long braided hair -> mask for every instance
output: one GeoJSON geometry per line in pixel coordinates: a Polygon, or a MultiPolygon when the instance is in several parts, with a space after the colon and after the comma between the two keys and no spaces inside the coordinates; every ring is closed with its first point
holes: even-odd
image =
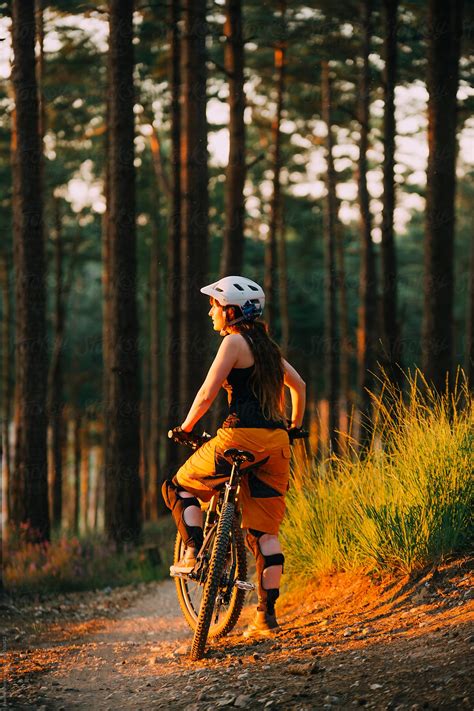
{"type": "MultiPolygon", "coordinates": [[[[232,330],[241,334],[247,342],[255,359],[255,367],[250,382],[251,389],[260,404],[265,418],[278,421],[285,418],[284,377],[284,371],[281,352],[277,343],[269,336],[267,324],[261,320],[241,321],[231,326],[232,330]]],[[[239,315],[240,307],[227,307],[227,309],[235,309],[235,316],[239,315]]]]}

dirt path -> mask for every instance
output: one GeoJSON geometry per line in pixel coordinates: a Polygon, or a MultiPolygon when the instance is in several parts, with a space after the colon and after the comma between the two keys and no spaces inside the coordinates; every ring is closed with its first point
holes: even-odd
{"type": "Polygon", "coordinates": [[[305,599],[285,598],[280,615],[284,627],[277,638],[250,643],[242,638],[242,626],[252,611],[247,608],[242,622],[233,635],[211,646],[207,659],[193,664],[181,652],[191,636],[179,611],[171,581],[124,591],[109,591],[99,596],[91,594],[71,595],[24,610],[20,622],[10,610],[4,641],[3,707],[19,709],[96,709],[180,709],[204,711],[227,707],[255,709],[313,709],[365,707],[379,709],[473,709],[471,656],[474,649],[474,606],[472,596],[472,565],[464,559],[415,581],[373,583],[368,578],[345,575],[332,576],[305,593],[305,599]],[[32,622],[32,617],[48,621],[32,622]]]}

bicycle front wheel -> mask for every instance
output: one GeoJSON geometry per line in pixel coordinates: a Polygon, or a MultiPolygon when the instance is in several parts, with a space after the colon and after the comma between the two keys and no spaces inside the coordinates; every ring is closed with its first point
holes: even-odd
{"type": "Polygon", "coordinates": [[[191,660],[197,660],[203,657],[206,644],[212,623],[219,620],[221,607],[225,600],[226,593],[229,589],[229,585],[232,585],[232,594],[237,599],[242,599],[237,615],[233,624],[237,621],[244,600],[238,595],[244,591],[236,590],[227,573],[232,549],[231,538],[235,514],[235,504],[227,502],[223,505],[218,525],[206,580],[204,587],[200,609],[191,649],[191,660]]]}
{"type": "MultiPolygon", "coordinates": [[[[227,583],[226,590],[222,589],[219,607],[215,611],[209,627],[208,638],[216,638],[226,635],[233,629],[239,618],[245,601],[245,591],[237,588],[232,584],[236,580],[246,580],[247,572],[247,562],[245,545],[243,533],[238,521],[234,516],[230,540],[230,545],[226,559],[224,572],[222,577],[227,583]]],[[[175,577],[175,583],[178,600],[183,614],[190,628],[195,631],[198,622],[199,614],[202,604],[204,589],[204,582],[194,580],[188,577],[175,577]]],[[[176,562],[181,559],[184,553],[185,547],[179,533],[177,533],[174,551],[174,561],[176,562]]],[[[205,553],[210,563],[216,539],[217,528],[216,524],[207,544],[205,553]]]]}

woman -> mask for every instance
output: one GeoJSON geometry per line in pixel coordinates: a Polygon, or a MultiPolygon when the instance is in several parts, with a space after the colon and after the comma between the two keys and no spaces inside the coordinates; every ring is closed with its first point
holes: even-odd
{"type": "Polygon", "coordinates": [[[258,600],[256,617],[245,636],[269,634],[278,627],[275,614],[275,603],[278,597],[284,559],[278,537],[278,533],[285,509],[284,497],[288,487],[290,451],[284,408],[284,384],[290,389],[292,406],[291,427],[301,428],[305,405],[305,383],[294,368],[282,358],[279,347],[269,338],[265,322],[258,320],[264,309],[265,295],[260,286],[249,279],[239,276],[228,276],[200,290],[210,298],[213,327],[224,339],[203,383],[180,429],[189,433],[210,407],[221,387],[228,392],[229,413],[215,437],[198,449],[179,470],[174,478],[163,485],[163,497],[173,516],[186,546],[185,556],[170,569],[171,574],[188,573],[193,569],[203,539],[200,501],[209,501],[218,487],[229,477],[229,464],[222,455],[228,447],[237,447],[251,451],[258,461],[265,460],[255,473],[243,478],[240,495],[242,510],[242,527],[247,529],[246,542],[256,559],[258,600]]]}

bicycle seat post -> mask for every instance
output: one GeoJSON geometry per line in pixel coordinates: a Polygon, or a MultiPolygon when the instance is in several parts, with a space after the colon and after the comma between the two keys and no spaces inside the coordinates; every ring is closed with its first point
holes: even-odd
{"type": "Polygon", "coordinates": [[[237,489],[239,481],[240,466],[246,461],[252,462],[255,458],[251,452],[235,448],[231,448],[224,451],[224,457],[232,460],[232,467],[229,480],[225,486],[226,491],[225,500],[228,500],[231,493],[237,489]]]}

